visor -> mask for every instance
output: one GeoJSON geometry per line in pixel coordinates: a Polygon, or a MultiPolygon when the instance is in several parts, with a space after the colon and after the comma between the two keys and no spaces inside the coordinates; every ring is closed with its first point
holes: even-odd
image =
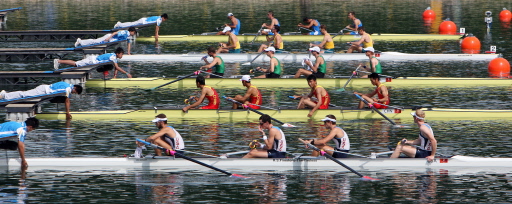
{"type": "Polygon", "coordinates": [[[154,123],[161,121],[167,121],[167,118],[155,118],[155,119],[151,121],[154,123]]]}

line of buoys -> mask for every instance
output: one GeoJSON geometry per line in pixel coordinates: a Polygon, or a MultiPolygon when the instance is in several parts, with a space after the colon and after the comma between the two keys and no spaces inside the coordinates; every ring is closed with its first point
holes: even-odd
{"type": "Polygon", "coordinates": [[[481,48],[481,44],[478,38],[477,38],[470,33],[462,40],[461,45],[461,49],[463,53],[470,54],[476,54],[480,53],[481,48]]]}
{"type": "Polygon", "coordinates": [[[499,17],[501,22],[510,22],[512,18],[512,14],[511,11],[507,10],[506,8],[502,8],[504,9],[500,12],[499,17]]]}
{"type": "Polygon", "coordinates": [[[455,35],[456,33],[457,27],[454,22],[453,22],[448,19],[444,20],[439,26],[439,32],[440,34],[451,35],[455,35]]]}
{"type": "Polygon", "coordinates": [[[501,58],[496,58],[490,61],[488,68],[489,77],[496,78],[509,78],[510,74],[510,64],[506,59],[499,57],[501,58]]]}
{"type": "Polygon", "coordinates": [[[430,9],[432,8],[428,7],[427,7],[423,13],[423,20],[431,21],[435,19],[436,16],[434,11],[430,9]]]}

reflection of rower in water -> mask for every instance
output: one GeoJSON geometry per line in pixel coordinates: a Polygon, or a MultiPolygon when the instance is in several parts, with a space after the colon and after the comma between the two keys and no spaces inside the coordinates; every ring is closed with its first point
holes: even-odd
{"type": "MultiPolygon", "coordinates": [[[[167,155],[173,155],[177,152],[182,154],[185,147],[183,138],[181,136],[172,126],[167,125],[167,118],[165,114],[160,114],[152,121],[160,131],[156,133],[145,140],[159,146],[166,148],[168,150],[164,153],[167,155]]],[[[155,154],[161,157],[162,153],[161,150],[155,147],[155,154]]],[[[138,145],[140,146],[144,145],[137,142],[138,145]]]]}
{"type": "MultiPolygon", "coordinates": [[[[244,96],[238,95],[237,94],[234,98],[228,97],[228,99],[232,99],[244,104],[253,109],[259,109],[262,104],[262,96],[260,91],[257,87],[252,85],[251,83],[251,79],[249,75],[245,75],[239,80],[242,81],[242,85],[247,88],[247,90],[244,96]]],[[[237,103],[233,103],[233,109],[235,109],[239,108],[237,103]]]]}
{"type": "Polygon", "coordinates": [[[204,100],[206,98],[209,102],[207,106],[200,107],[199,109],[219,109],[220,105],[219,96],[217,92],[213,87],[205,85],[205,79],[202,75],[198,75],[196,79],[196,85],[201,91],[201,95],[198,100],[194,103],[190,105],[183,108],[183,112],[185,112],[189,110],[190,109],[198,107],[204,100]]]}
{"type": "MultiPolygon", "coordinates": [[[[328,115],[320,121],[324,121],[324,125],[327,129],[331,130],[329,134],[325,137],[321,139],[305,140],[320,149],[329,150],[335,150],[333,151],[328,151],[326,152],[336,158],[346,158],[348,154],[339,153],[342,152],[349,152],[350,148],[350,143],[349,138],[346,132],[340,127],[336,126],[336,117],[333,115],[328,115]],[[336,144],[335,148],[331,147],[325,144],[331,140],[336,144]],[[337,150],[339,152],[333,152],[337,150]]],[[[312,156],[319,156],[319,152],[313,151],[312,156]]]]}
{"type": "Polygon", "coordinates": [[[213,58],[213,60],[211,63],[206,60],[207,56],[203,57],[203,59],[207,65],[201,67],[201,69],[205,69],[209,70],[207,72],[214,72],[212,73],[216,75],[208,75],[207,78],[211,77],[212,78],[220,78],[219,76],[224,76],[225,69],[225,65],[223,59],[219,56],[217,56],[217,49],[213,47],[208,47],[207,51],[208,55],[209,56],[213,58]],[[218,76],[214,76],[217,75],[219,75],[218,76]]]}
{"type": "Polygon", "coordinates": [[[356,19],[355,13],[356,12],[352,11],[348,13],[348,18],[352,20],[353,22],[353,24],[348,25],[347,24],[346,29],[351,30],[353,30],[349,33],[347,34],[353,35],[357,35],[358,33],[358,28],[363,26],[362,22],[357,18],[356,19]]]}
{"type": "MultiPolygon", "coordinates": [[[[388,90],[386,86],[380,82],[380,77],[377,73],[373,73],[369,75],[370,82],[371,80],[372,85],[376,86],[376,89],[370,93],[366,94],[355,92],[353,93],[360,96],[364,99],[374,107],[378,109],[383,109],[387,108],[390,104],[390,100],[388,90]],[[377,93],[378,98],[371,98],[376,95],[377,93]]],[[[364,101],[360,101],[358,107],[360,109],[362,109],[365,105],[364,101]]]]}

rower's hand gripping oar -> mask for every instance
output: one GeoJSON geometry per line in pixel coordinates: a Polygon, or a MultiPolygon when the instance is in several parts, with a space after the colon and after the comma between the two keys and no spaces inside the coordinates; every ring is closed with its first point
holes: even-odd
{"type": "Polygon", "coordinates": [[[199,71],[197,71],[195,72],[190,74],[178,79],[172,81],[158,86],[150,89],[148,90],[152,91],[159,88],[166,86],[179,81],[190,77],[196,75],[200,74],[199,73],[199,71]]]}
{"type": "MultiPolygon", "coordinates": [[[[246,105],[242,103],[232,99],[229,99],[225,96],[222,97],[229,101],[237,104],[243,107],[260,115],[265,115],[265,114],[246,105]]],[[[284,123],[272,117],[270,117],[272,120],[277,122],[281,124],[282,124],[283,127],[297,127],[293,125],[288,123],[284,123]]]]}
{"type": "Polygon", "coordinates": [[[356,69],[356,70],[352,72],[352,74],[345,84],[344,84],[343,88],[338,89],[337,91],[345,91],[345,89],[346,87],[354,76],[358,74],[357,73],[358,69],[362,66],[360,64],[356,69]]]}
{"type": "Polygon", "coordinates": [[[396,125],[396,123],[395,122],[391,120],[386,116],[382,113],[376,108],[371,104],[363,98],[357,94],[353,94],[362,101],[369,107],[371,108],[384,118],[390,122],[391,124],[396,125]]]}
{"type": "MultiPolygon", "coordinates": [[[[245,178],[249,178],[238,174],[234,174],[221,169],[215,167],[204,163],[202,162],[186,156],[177,152],[173,152],[173,154],[182,158],[198,164],[209,168],[225,174],[232,177],[245,178]]],[[[170,150],[148,142],[140,139],[135,139],[139,142],[152,147],[155,148],[165,151],[170,151],[170,150]]]]}
{"type": "Polygon", "coordinates": [[[321,153],[321,155],[322,155],[328,158],[352,172],[359,176],[363,179],[370,180],[380,180],[378,179],[367,176],[365,176],[351,168],[340,161],[324,151],[309,143],[299,138],[299,140],[310,148],[321,153]]]}

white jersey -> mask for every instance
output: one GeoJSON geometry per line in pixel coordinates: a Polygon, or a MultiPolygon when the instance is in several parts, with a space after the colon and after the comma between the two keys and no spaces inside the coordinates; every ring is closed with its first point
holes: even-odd
{"type": "MultiPolygon", "coordinates": [[[[421,142],[421,143],[419,147],[421,150],[432,151],[433,149],[431,141],[428,138],[421,134],[421,130],[419,134],[419,138],[421,142]]],[[[432,130],[431,126],[427,124],[422,124],[428,127],[431,132],[432,136],[434,136],[433,130],[432,130]]]]}
{"type": "Polygon", "coordinates": [[[275,128],[279,130],[281,135],[282,136],[280,140],[274,139],[273,149],[279,152],[286,152],[286,141],[285,136],[283,132],[279,127],[274,126],[271,128],[275,128]]]}
{"type": "Polygon", "coordinates": [[[350,150],[350,143],[349,138],[347,134],[342,128],[338,127],[335,128],[339,128],[343,131],[343,135],[345,135],[341,138],[334,137],[332,140],[333,140],[336,145],[335,144],[335,149],[338,150],[350,150]]]}
{"type": "Polygon", "coordinates": [[[181,135],[171,126],[166,126],[169,127],[175,132],[175,136],[176,137],[172,138],[166,134],[165,136],[164,134],[165,140],[166,142],[170,144],[174,151],[175,150],[182,150],[185,148],[184,141],[181,135]]]}

